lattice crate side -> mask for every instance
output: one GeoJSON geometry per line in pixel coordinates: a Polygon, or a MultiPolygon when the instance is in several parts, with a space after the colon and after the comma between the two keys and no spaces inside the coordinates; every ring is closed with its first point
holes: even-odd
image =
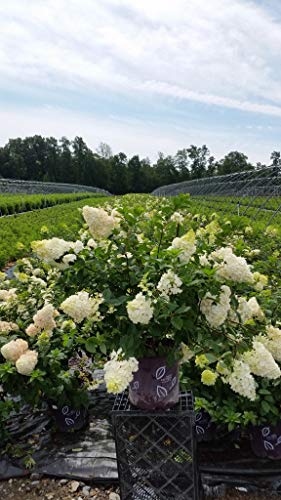
{"type": "Polygon", "coordinates": [[[112,413],[115,438],[121,495],[122,500],[182,500],[189,499],[196,500],[198,496],[198,479],[196,453],[196,442],[194,432],[195,415],[193,409],[193,401],[191,393],[181,395],[179,404],[170,410],[149,412],[131,407],[126,394],[122,394],[116,398],[112,413]]]}

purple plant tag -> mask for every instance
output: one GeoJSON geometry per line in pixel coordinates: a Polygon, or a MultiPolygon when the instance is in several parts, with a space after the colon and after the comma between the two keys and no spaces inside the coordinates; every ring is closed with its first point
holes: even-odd
{"type": "Polygon", "coordinates": [[[253,427],[251,431],[251,444],[253,452],[259,457],[274,459],[281,459],[281,421],[276,425],[264,425],[253,427]]]}
{"type": "Polygon", "coordinates": [[[134,378],[129,387],[129,397],[130,401],[133,405],[146,410],[165,409],[175,405],[179,399],[178,365],[176,364],[169,368],[165,358],[155,357],[143,358],[139,360],[139,370],[134,374],[134,378]]]}
{"type": "Polygon", "coordinates": [[[214,430],[214,425],[211,419],[211,417],[209,413],[203,409],[200,409],[196,414],[195,423],[195,427],[197,439],[198,442],[211,440],[213,438],[213,434],[212,430],[214,430]]]}
{"type": "Polygon", "coordinates": [[[72,430],[79,430],[85,425],[87,417],[87,410],[84,408],[78,409],[74,409],[66,405],[61,408],[56,409],[52,409],[52,412],[55,419],[58,427],[60,431],[66,432],[72,430]]]}

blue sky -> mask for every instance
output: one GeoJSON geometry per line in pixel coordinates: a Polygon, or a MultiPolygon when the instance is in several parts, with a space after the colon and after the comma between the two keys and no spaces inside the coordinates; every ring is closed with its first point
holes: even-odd
{"type": "Polygon", "coordinates": [[[237,149],[246,153],[251,161],[268,162],[271,151],[281,147],[281,0],[64,0],[0,0],[0,145],[4,144],[8,138],[36,134],[73,137],[81,134],[94,150],[102,140],[110,144],[114,152],[123,151],[130,155],[134,153],[155,158],[158,151],[173,154],[180,148],[206,143],[217,159],[231,150],[237,149]]]}

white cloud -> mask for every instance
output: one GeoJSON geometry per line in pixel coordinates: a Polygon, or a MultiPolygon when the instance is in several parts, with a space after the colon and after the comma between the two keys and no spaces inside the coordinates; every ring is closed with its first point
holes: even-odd
{"type": "Polygon", "coordinates": [[[93,87],[105,91],[115,91],[166,96],[281,117],[281,69],[280,65],[281,23],[276,21],[267,10],[248,0],[79,0],[9,0],[0,4],[0,82],[10,81],[61,89],[67,88],[87,92],[93,87]]]}

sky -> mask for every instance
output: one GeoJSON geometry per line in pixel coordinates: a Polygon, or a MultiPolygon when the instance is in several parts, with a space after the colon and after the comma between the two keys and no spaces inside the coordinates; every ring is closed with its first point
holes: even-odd
{"type": "Polygon", "coordinates": [[[121,151],[155,159],[159,151],[169,155],[191,144],[206,144],[215,158],[220,158],[232,150],[244,151],[252,162],[269,162],[270,152],[281,149],[281,0],[8,0],[0,0],[0,145],[4,145],[9,138],[38,134],[49,136],[73,138],[77,135],[82,136],[93,150],[102,142],[108,143],[116,154],[121,151]]]}

